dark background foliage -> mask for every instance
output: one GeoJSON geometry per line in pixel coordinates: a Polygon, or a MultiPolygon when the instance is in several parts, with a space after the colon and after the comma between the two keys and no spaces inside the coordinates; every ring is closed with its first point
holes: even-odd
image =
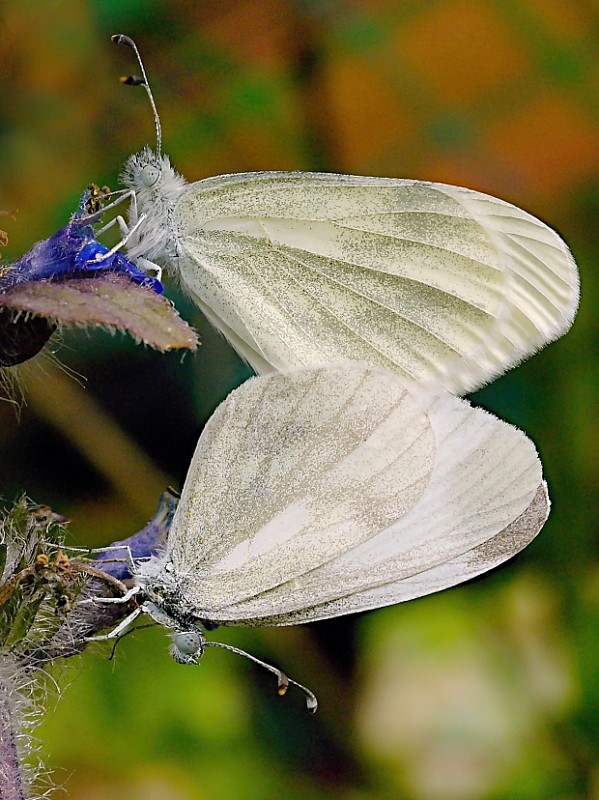
{"type": "MultiPolygon", "coordinates": [[[[0,6],[0,209],[18,211],[17,219],[1,218],[10,240],[4,258],[16,257],[66,222],[90,180],[115,186],[123,160],[154,137],[144,92],[118,85],[118,76],[136,71],[129,51],[109,43],[111,33],[126,33],[138,40],[162,116],[165,150],[189,181],[224,172],[269,169],[323,170],[447,181],[492,193],[531,211],[559,230],[573,250],[582,274],[582,305],[572,333],[476,395],[474,400],[525,430],[537,442],[555,506],[542,535],[517,559],[480,581],[432,597],[355,618],[285,630],[215,632],[217,636],[278,664],[318,693],[322,709],[314,719],[304,714],[301,695],[278,699],[270,676],[227,654],[210,650],[197,670],[170,663],[162,631],[145,630],[125,639],[110,662],[109,651],[87,652],[59,676],[69,689],[39,728],[44,751],[74,800],[102,798],[314,798],[446,800],[476,798],[584,798],[599,793],[598,571],[597,558],[597,277],[599,201],[599,6],[590,0],[403,0],[207,0],[170,2],[151,0],[6,0],[0,6]]],[[[70,517],[73,542],[101,545],[142,528],[167,482],[180,486],[202,424],[225,394],[249,373],[171,284],[170,294],[200,331],[204,342],[197,356],[160,355],[108,333],[76,331],[63,335],[59,371],[48,354],[26,370],[26,405],[19,421],[9,403],[0,403],[0,492],[9,501],[22,491],[70,517]]]]}

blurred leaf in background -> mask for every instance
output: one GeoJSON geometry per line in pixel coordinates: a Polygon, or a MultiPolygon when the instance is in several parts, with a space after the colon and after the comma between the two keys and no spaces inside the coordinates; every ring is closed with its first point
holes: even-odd
{"type": "MultiPolygon", "coordinates": [[[[110,34],[127,33],[142,50],[162,118],[165,150],[189,181],[220,173],[265,169],[325,170],[451,182],[493,194],[530,211],[558,229],[572,249],[581,269],[582,305],[571,333],[476,395],[474,400],[525,430],[538,445],[554,505],[544,532],[523,554],[489,577],[429,598],[366,615],[287,630],[219,631],[219,637],[279,665],[317,692],[322,706],[314,719],[304,714],[302,697],[276,698],[269,677],[225,653],[210,652],[197,670],[171,663],[164,633],[144,630],[124,639],[111,663],[106,650],[84,654],[70,670],[71,685],[41,728],[44,749],[73,800],[123,795],[136,798],[317,798],[439,800],[479,798],[585,798],[599,795],[599,640],[597,354],[599,175],[599,7],[583,0],[437,0],[427,3],[385,0],[234,0],[188,2],[71,0],[51,2],[6,0],[0,8],[0,208],[20,210],[2,255],[14,259],[65,223],[90,180],[115,186],[122,163],[155,135],[144,92],[118,85],[118,76],[135,71],[129,52],[110,43],[110,34]]],[[[23,492],[69,516],[77,542],[97,545],[129,536],[149,519],[165,483],[181,484],[202,425],[222,397],[250,373],[172,284],[167,290],[185,317],[200,330],[202,345],[196,355],[154,354],[122,338],[94,332],[65,334],[59,359],[86,379],[82,384],[45,366],[30,370],[27,408],[18,424],[10,407],[0,406],[0,491],[9,500],[23,492]]]]}

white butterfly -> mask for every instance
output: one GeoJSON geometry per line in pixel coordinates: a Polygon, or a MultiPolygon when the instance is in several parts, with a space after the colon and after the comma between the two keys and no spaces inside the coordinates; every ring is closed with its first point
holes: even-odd
{"type": "MultiPolygon", "coordinates": [[[[224,175],[188,184],[160,153],[160,124],[155,112],[158,145],[156,153],[147,148],[129,158],[122,175],[133,199],[127,236],[128,257],[142,267],[162,265],[175,274],[204,314],[258,373],[352,359],[387,367],[410,379],[463,394],[479,387],[569,330],[577,308],[579,283],[575,264],[564,241],[541,221],[512,205],[476,191],[438,183],[329,174],[270,172],[224,175]]],[[[137,49],[130,38],[118,35],[115,39],[137,49]]],[[[155,107],[140,60],[144,85],[155,107]]]]}
{"type": "Polygon", "coordinates": [[[450,587],[497,566],[527,545],[540,530],[549,513],[549,501],[536,448],[521,431],[447,392],[430,393],[389,372],[357,363],[270,374],[247,381],[219,406],[199,438],[163,555],[132,567],[135,585],[127,597],[137,593],[140,606],[104,639],[118,635],[142,612],[175,631],[173,654],[177,660],[194,664],[207,646],[224,646],[204,639],[197,623],[256,626],[303,623],[402,602],[450,587]]]}

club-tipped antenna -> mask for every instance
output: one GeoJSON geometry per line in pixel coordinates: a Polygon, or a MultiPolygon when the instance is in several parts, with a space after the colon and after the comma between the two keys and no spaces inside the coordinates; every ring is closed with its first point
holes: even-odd
{"type": "Polygon", "coordinates": [[[278,686],[277,691],[280,696],[284,696],[290,684],[296,686],[306,694],[306,704],[307,708],[310,713],[315,713],[318,707],[318,702],[316,696],[306,687],[291,679],[283,672],[279,669],[234,646],[220,642],[208,641],[203,641],[203,647],[216,647],[224,649],[249,659],[250,660],[276,675],[278,682],[278,686]]]}
{"type": "Polygon", "coordinates": [[[141,80],[132,76],[122,79],[122,82],[129,85],[142,85],[147,93],[151,106],[154,118],[156,133],[156,147],[157,157],[160,158],[162,137],[160,120],[157,109],[140,54],[137,46],[133,39],[126,35],[120,34],[116,34],[111,37],[111,41],[130,47],[135,53],[142,76],[141,80]]]}

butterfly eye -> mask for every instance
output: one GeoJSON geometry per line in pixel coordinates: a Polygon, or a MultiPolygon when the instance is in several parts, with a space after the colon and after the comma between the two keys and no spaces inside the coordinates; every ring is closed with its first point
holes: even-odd
{"type": "Polygon", "coordinates": [[[173,645],[177,655],[186,656],[198,656],[202,654],[202,637],[199,631],[186,630],[177,632],[173,638],[173,645]]]}
{"type": "Polygon", "coordinates": [[[151,164],[147,164],[141,171],[141,178],[143,185],[149,188],[155,185],[158,181],[161,175],[161,171],[158,166],[151,164]]]}

